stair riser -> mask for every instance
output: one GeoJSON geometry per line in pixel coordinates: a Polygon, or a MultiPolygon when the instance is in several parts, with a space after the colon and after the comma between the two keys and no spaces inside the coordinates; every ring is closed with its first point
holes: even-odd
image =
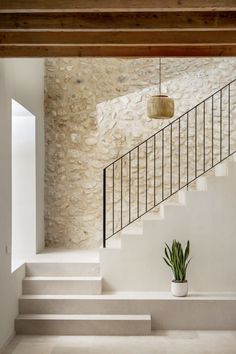
{"type": "Polygon", "coordinates": [[[204,177],[204,176],[199,179],[198,184],[197,182],[199,192],[200,191],[204,191],[206,192],[211,191],[215,192],[216,190],[220,188],[224,188],[227,183],[227,176],[223,176],[223,175],[221,176],[216,176],[218,177],[212,176],[208,176],[204,177]]]}
{"type": "MultiPolygon", "coordinates": [[[[236,161],[228,161],[227,164],[227,169],[228,175],[235,175],[236,173],[236,163],[235,163],[236,161]]],[[[236,157],[235,158],[236,160],[236,157]]]]}
{"type": "Polygon", "coordinates": [[[68,295],[91,294],[89,295],[96,294],[101,294],[102,283],[101,280],[93,280],[81,281],[76,280],[66,281],[60,280],[56,281],[46,280],[23,280],[23,294],[36,295],[68,295]]]}
{"type": "Polygon", "coordinates": [[[236,300],[190,300],[190,298],[182,299],[161,300],[149,299],[144,300],[132,299],[92,299],[20,299],[20,314],[29,314],[33,313],[38,314],[119,314],[143,314],[150,313],[152,317],[152,328],[158,330],[236,330],[236,300]]]}
{"type": "Polygon", "coordinates": [[[135,245],[141,243],[142,241],[142,235],[138,235],[126,234],[127,235],[122,235],[121,242],[121,247],[125,249],[127,247],[131,247],[135,242],[135,245]]]}
{"type": "Polygon", "coordinates": [[[228,174],[228,160],[227,163],[224,163],[224,162],[220,164],[215,167],[215,176],[227,176],[228,174]]]}
{"type": "Polygon", "coordinates": [[[31,335],[146,335],[150,334],[151,330],[151,321],[145,320],[134,321],[130,320],[111,321],[101,320],[97,321],[95,320],[91,321],[83,320],[27,320],[17,319],[15,323],[16,334],[31,335]]]}
{"type": "Polygon", "coordinates": [[[199,178],[196,181],[196,189],[199,191],[207,191],[207,181],[206,177],[203,176],[199,178]]]}
{"type": "Polygon", "coordinates": [[[212,176],[208,176],[210,177],[205,177],[206,179],[207,191],[215,193],[216,190],[224,188],[227,184],[227,177],[223,176],[217,176],[219,177],[212,176]]]}
{"type": "Polygon", "coordinates": [[[26,276],[82,276],[99,276],[100,272],[100,268],[99,263],[26,263],[26,276]]]}
{"type": "MultiPolygon", "coordinates": [[[[178,215],[182,216],[185,212],[185,206],[181,205],[171,205],[168,204],[164,205],[164,212],[165,222],[169,222],[167,221],[173,218],[173,216],[176,217],[178,215]]],[[[150,222],[149,223],[150,225],[150,222]]],[[[145,226],[144,227],[145,229],[145,226]]]]}

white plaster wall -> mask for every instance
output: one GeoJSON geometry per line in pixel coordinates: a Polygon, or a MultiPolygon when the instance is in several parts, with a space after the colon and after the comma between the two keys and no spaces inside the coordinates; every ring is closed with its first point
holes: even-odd
{"type": "Polygon", "coordinates": [[[21,283],[24,276],[24,265],[12,274],[11,271],[11,256],[10,252],[11,248],[11,99],[13,98],[24,106],[35,115],[37,120],[36,125],[37,134],[36,139],[37,171],[37,242],[36,247],[38,251],[43,248],[44,242],[43,209],[43,177],[44,173],[43,122],[44,78],[44,60],[22,59],[2,59],[0,62],[0,197],[0,300],[0,349],[14,332],[14,320],[18,311],[18,296],[21,291],[21,283]]]}

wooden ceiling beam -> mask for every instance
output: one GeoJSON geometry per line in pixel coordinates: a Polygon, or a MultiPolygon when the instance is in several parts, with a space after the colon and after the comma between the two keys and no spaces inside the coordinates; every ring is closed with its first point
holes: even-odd
{"type": "Polygon", "coordinates": [[[100,12],[109,11],[127,12],[130,11],[201,11],[214,11],[218,10],[223,11],[232,11],[236,10],[236,0],[159,0],[32,0],[1,0],[0,5],[0,11],[7,11],[18,12],[26,9],[29,12],[36,10],[48,10],[57,11],[62,9],[68,11],[72,10],[100,12]]]}
{"type": "Polygon", "coordinates": [[[0,29],[10,29],[14,30],[25,29],[56,29],[60,30],[67,29],[150,29],[203,29],[207,30],[214,29],[232,29],[236,28],[236,12],[231,11],[227,12],[150,12],[118,13],[82,13],[78,12],[70,13],[59,12],[33,13],[20,13],[16,14],[6,13],[0,13],[0,29]]]}
{"type": "Polygon", "coordinates": [[[236,56],[236,45],[214,46],[82,46],[59,46],[2,46],[0,49],[0,57],[8,58],[15,57],[124,57],[128,58],[137,57],[195,57],[236,56]]]}
{"type": "Polygon", "coordinates": [[[43,45],[108,45],[143,45],[147,46],[151,44],[154,45],[161,45],[165,46],[172,45],[207,45],[236,44],[236,30],[232,31],[180,31],[175,32],[173,31],[134,31],[130,32],[124,31],[94,31],[66,31],[60,32],[50,31],[38,32],[32,31],[22,32],[0,31],[0,45],[18,44],[43,45]]]}
{"type": "Polygon", "coordinates": [[[120,57],[185,56],[236,56],[236,0],[83,0],[0,0],[0,57],[39,57],[96,56],[120,57]]]}

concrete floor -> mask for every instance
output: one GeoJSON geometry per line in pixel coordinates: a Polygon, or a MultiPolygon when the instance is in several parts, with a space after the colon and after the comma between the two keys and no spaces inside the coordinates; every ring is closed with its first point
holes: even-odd
{"type": "Polygon", "coordinates": [[[117,337],[71,336],[16,336],[3,353],[4,354],[236,354],[236,331],[155,331],[151,336],[145,337],[117,337]]]}

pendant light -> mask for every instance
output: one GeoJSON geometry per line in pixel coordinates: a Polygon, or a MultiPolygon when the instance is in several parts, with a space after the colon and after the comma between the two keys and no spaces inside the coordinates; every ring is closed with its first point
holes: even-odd
{"type": "Polygon", "coordinates": [[[159,58],[159,95],[153,95],[148,99],[147,106],[147,114],[149,118],[158,119],[169,119],[173,117],[174,113],[174,100],[166,95],[162,95],[161,90],[161,83],[162,85],[161,78],[161,58],[159,58]]]}

